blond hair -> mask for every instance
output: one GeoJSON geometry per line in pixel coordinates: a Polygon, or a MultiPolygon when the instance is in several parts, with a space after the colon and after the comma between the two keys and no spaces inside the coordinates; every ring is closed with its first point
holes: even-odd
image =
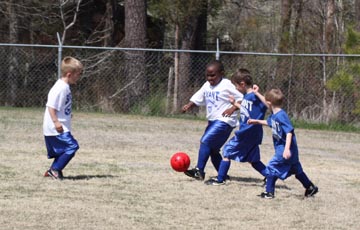
{"type": "Polygon", "coordinates": [[[83,69],[83,65],[78,59],[68,56],[63,58],[61,65],[61,70],[62,76],[64,76],[68,73],[73,73],[77,71],[81,71],[83,69]]]}
{"type": "Polygon", "coordinates": [[[285,97],[281,90],[277,88],[275,88],[270,90],[265,93],[265,100],[270,101],[272,105],[277,106],[281,106],[283,104],[285,97]]]}

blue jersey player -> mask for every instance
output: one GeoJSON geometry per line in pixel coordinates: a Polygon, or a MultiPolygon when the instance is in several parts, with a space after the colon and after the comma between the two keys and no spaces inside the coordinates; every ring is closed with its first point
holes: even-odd
{"type": "Polygon", "coordinates": [[[62,60],[61,67],[61,78],[57,80],[53,87],[49,91],[44,115],[43,126],[43,133],[45,137],[45,142],[47,150],[47,156],[54,159],[52,164],[49,169],[45,172],[44,176],[59,180],[63,179],[63,175],[62,171],[75,154],[75,153],[79,148],[78,142],[74,138],[71,133],[71,121],[72,113],[71,115],[72,97],[70,89],[70,84],[75,84],[80,78],[83,67],[82,63],[78,60],[72,57],[66,57],[62,60]]]}
{"type": "Polygon", "coordinates": [[[200,141],[200,146],[198,154],[198,161],[196,167],[185,172],[187,176],[200,180],[204,180],[205,176],[205,167],[209,157],[216,170],[218,171],[221,160],[220,149],[227,140],[233,129],[237,125],[238,108],[230,103],[229,96],[233,95],[236,101],[240,102],[242,100],[243,96],[228,79],[224,78],[224,67],[220,61],[211,61],[206,68],[206,77],[207,81],[203,85],[190,99],[189,103],[183,106],[182,111],[185,112],[195,106],[206,106],[206,116],[208,120],[208,124],[204,133],[200,141]]]}
{"type": "Polygon", "coordinates": [[[248,119],[248,124],[257,124],[266,125],[272,128],[273,144],[274,144],[275,154],[269,162],[267,166],[268,171],[268,175],[266,178],[266,191],[259,195],[263,198],[271,199],[274,198],[275,190],[275,184],[278,178],[284,180],[288,177],[294,174],[296,178],[300,181],[305,189],[305,197],[309,197],[314,195],[318,192],[318,188],[311,182],[303,170],[299,160],[298,149],[294,129],[286,112],[281,107],[284,100],[284,96],[280,89],[272,89],[265,94],[265,99],[272,113],[267,120],[248,119]]]}
{"type": "Polygon", "coordinates": [[[245,95],[240,105],[231,98],[230,101],[240,108],[240,128],[235,132],[235,136],[230,139],[224,146],[223,151],[223,159],[220,165],[217,178],[213,178],[207,181],[206,184],[211,185],[223,185],[228,177],[227,175],[231,162],[230,160],[234,160],[240,162],[247,162],[251,163],[252,167],[265,177],[266,177],[266,166],[260,161],[260,150],[259,146],[262,142],[263,134],[262,126],[247,124],[248,118],[264,119],[267,108],[267,105],[263,103],[261,99],[263,97],[258,91],[258,87],[253,85],[252,77],[247,69],[240,69],[234,73],[231,80],[239,91],[245,95]]]}

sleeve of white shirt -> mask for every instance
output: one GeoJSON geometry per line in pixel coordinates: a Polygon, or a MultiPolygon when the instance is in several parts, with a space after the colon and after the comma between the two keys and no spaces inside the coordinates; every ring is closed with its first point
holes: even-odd
{"type": "Polygon", "coordinates": [[[228,88],[231,95],[233,95],[236,102],[241,101],[242,101],[244,96],[243,95],[243,94],[238,91],[235,86],[236,85],[233,85],[230,81],[230,84],[228,88]]]}
{"type": "Polygon", "coordinates": [[[194,103],[198,106],[205,106],[206,104],[204,95],[204,91],[207,83],[207,81],[190,99],[190,101],[194,103]]]}
{"type": "Polygon", "coordinates": [[[56,111],[60,111],[61,109],[61,105],[66,103],[64,101],[66,98],[66,96],[64,96],[65,92],[63,91],[59,92],[53,91],[54,92],[50,92],[48,96],[48,100],[46,106],[58,110],[56,111]]]}

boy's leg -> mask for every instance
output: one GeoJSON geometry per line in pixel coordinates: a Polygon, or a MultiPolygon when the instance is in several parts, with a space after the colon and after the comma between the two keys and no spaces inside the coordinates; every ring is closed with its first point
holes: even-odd
{"type": "Polygon", "coordinates": [[[308,177],[307,176],[304,172],[302,172],[296,175],[295,176],[297,180],[299,180],[305,189],[310,187],[312,184],[308,177]]]}
{"type": "Polygon", "coordinates": [[[211,152],[211,161],[217,172],[219,172],[220,162],[221,164],[222,158],[222,157],[220,153],[220,149],[212,149],[211,152]]]}
{"type": "Polygon", "coordinates": [[[300,181],[303,186],[306,190],[305,191],[305,195],[306,197],[315,195],[318,191],[318,187],[313,184],[303,170],[301,165],[302,164],[298,163],[292,167],[292,171],[294,172],[296,179],[300,181]]]}
{"type": "Polygon", "coordinates": [[[225,158],[221,161],[220,166],[218,172],[217,181],[221,183],[222,182],[226,180],[227,174],[229,170],[231,163],[231,161],[229,159],[225,158]]]}
{"type": "MultiPolygon", "coordinates": [[[[73,157],[79,148],[78,142],[74,139],[70,132],[66,133],[63,133],[59,135],[54,138],[51,138],[51,143],[49,142],[51,146],[51,152],[52,152],[54,156],[53,157],[55,158],[52,164],[50,169],[47,174],[52,177],[56,179],[62,179],[62,171],[73,157]]],[[[48,149],[48,154],[49,152],[49,147],[48,149]]]]}
{"type": "Polygon", "coordinates": [[[275,176],[267,176],[266,185],[266,191],[267,193],[271,193],[274,194],[275,190],[275,185],[278,178],[275,176]]]}
{"type": "Polygon", "coordinates": [[[214,121],[209,121],[208,127],[206,129],[204,134],[201,139],[200,150],[199,148],[197,167],[185,172],[186,176],[192,177],[196,179],[202,180],[205,178],[205,174],[204,170],[207,162],[211,154],[212,156],[212,162],[217,170],[221,161],[221,156],[219,150],[225,142],[231,133],[232,127],[226,123],[218,120],[214,121]],[[212,152],[215,148],[217,151],[213,153],[212,152]]]}
{"type": "Polygon", "coordinates": [[[261,193],[260,196],[263,198],[269,199],[273,199],[275,197],[274,195],[275,189],[275,185],[278,178],[276,176],[268,175],[266,178],[266,192],[261,193]]]}
{"type": "Polygon", "coordinates": [[[266,177],[268,173],[265,165],[260,161],[256,162],[251,162],[252,167],[257,171],[263,176],[266,177]]]}
{"type": "Polygon", "coordinates": [[[73,154],[69,154],[65,153],[58,157],[54,160],[51,166],[51,169],[58,171],[62,171],[70,161],[73,157],[75,154],[75,152],[71,153],[73,154]]]}
{"type": "Polygon", "coordinates": [[[194,178],[198,180],[204,180],[205,176],[205,174],[204,170],[207,162],[210,155],[211,151],[210,147],[203,143],[201,143],[200,146],[198,154],[198,161],[196,167],[192,169],[190,169],[184,172],[184,174],[190,177],[194,178]]]}
{"type": "Polygon", "coordinates": [[[197,168],[202,172],[204,172],[205,167],[209,158],[211,154],[211,148],[207,145],[201,142],[199,151],[198,156],[197,168]]]}

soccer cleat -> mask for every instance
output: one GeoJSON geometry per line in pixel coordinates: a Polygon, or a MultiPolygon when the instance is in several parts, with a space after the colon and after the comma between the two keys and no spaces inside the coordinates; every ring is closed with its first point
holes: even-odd
{"type": "Polygon", "coordinates": [[[312,184],[310,187],[305,190],[305,197],[310,197],[315,195],[318,191],[318,187],[312,184]]]}
{"type": "Polygon", "coordinates": [[[275,198],[274,194],[269,192],[264,192],[260,194],[260,197],[263,198],[267,199],[271,199],[275,198]]]}
{"type": "Polygon", "coordinates": [[[198,168],[192,168],[194,169],[187,170],[183,173],[186,175],[195,179],[200,180],[204,180],[205,177],[205,173],[200,171],[198,168]]]}
{"type": "Polygon", "coordinates": [[[212,178],[208,180],[204,183],[207,185],[213,185],[215,186],[224,185],[227,183],[224,181],[220,182],[216,179],[218,178],[212,178]]]}
{"type": "Polygon", "coordinates": [[[47,176],[52,178],[53,179],[59,180],[63,180],[63,176],[61,171],[58,171],[53,169],[49,169],[45,174],[44,176],[47,176]]]}
{"type": "MultiPolygon", "coordinates": [[[[44,174],[44,177],[50,177],[49,170],[51,169],[47,170],[44,174]]],[[[64,178],[62,171],[58,171],[59,176],[60,178],[64,178]]]]}

